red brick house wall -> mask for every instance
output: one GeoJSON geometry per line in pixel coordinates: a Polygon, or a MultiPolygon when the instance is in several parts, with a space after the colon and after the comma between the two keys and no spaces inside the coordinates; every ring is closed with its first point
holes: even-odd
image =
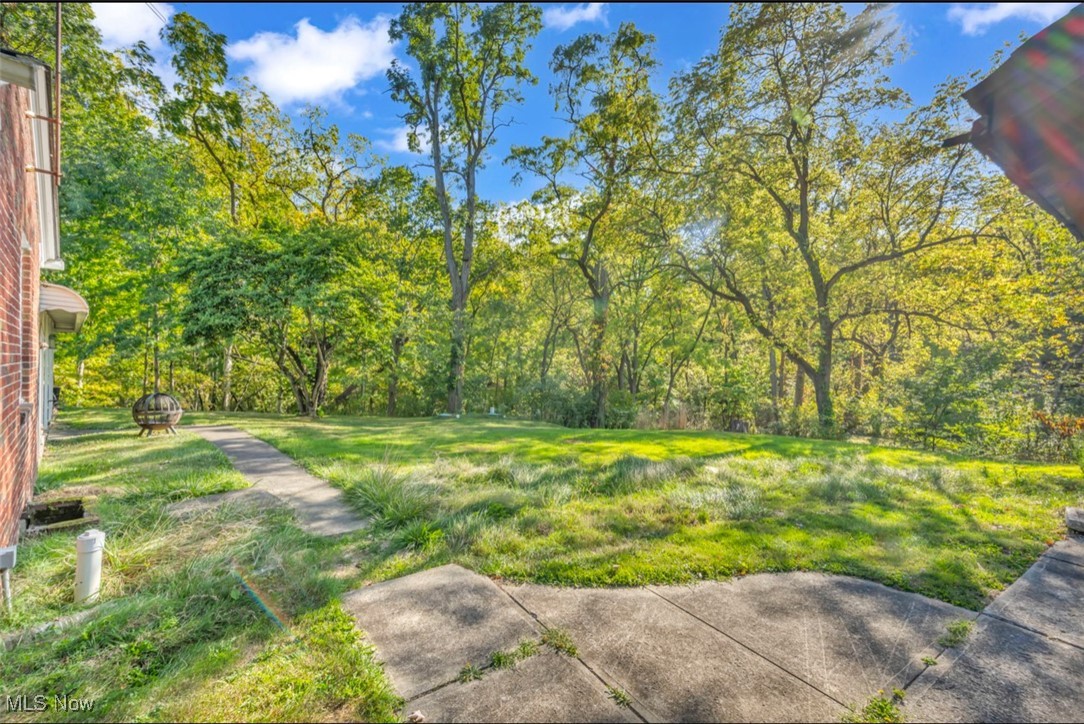
{"type": "Polygon", "coordinates": [[[40,242],[35,177],[24,168],[34,163],[31,128],[26,113],[29,101],[29,91],[13,84],[0,84],[0,547],[14,545],[18,534],[18,518],[31,495],[37,471],[39,439],[38,434],[39,285],[40,242]]]}

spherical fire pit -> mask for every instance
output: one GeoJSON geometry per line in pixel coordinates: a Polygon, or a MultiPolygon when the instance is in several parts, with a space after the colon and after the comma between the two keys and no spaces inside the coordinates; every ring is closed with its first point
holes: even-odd
{"type": "Polygon", "coordinates": [[[156,431],[165,431],[176,435],[174,427],[179,421],[183,414],[183,409],[178,401],[169,394],[155,392],[141,397],[132,407],[133,420],[142,428],[139,437],[145,433],[149,436],[156,431]]]}

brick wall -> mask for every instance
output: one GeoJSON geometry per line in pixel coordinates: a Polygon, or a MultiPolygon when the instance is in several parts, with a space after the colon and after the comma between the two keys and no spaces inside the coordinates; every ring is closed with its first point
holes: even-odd
{"type": "Polygon", "coordinates": [[[18,531],[18,517],[31,495],[37,471],[38,445],[38,370],[39,348],[38,314],[40,241],[37,217],[35,179],[24,167],[33,163],[32,139],[29,119],[25,117],[30,92],[12,84],[0,85],[0,546],[15,544],[18,531]],[[24,250],[24,239],[31,249],[24,250]]]}

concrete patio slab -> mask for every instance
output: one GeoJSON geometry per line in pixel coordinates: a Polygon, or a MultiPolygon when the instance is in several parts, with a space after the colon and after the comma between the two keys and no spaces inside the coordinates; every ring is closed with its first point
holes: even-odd
{"type": "MultiPolygon", "coordinates": [[[[1084,649],[1084,567],[1044,556],[986,608],[985,612],[1032,629],[1084,649]]],[[[1080,673],[1084,683],[1084,668],[1080,673]]]]}
{"type": "Polygon", "coordinates": [[[1080,534],[1084,534],[1084,508],[1068,507],[1065,512],[1065,520],[1067,528],[1072,532],[1080,534]]]}
{"type": "Polygon", "coordinates": [[[510,649],[526,638],[537,639],[541,631],[535,623],[489,579],[455,565],[447,565],[353,591],[343,597],[343,606],[357,621],[377,648],[377,653],[401,696],[410,699],[456,679],[464,664],[487,665],[491,652],[510,649]]]}
{"type": "Polygon", "coordinates": [[[325,481],[310,474],[272,446],[232,426],[192,426],[187,428],[211,442],[226,454],[236,469],[253,482],[253,487],[272,494],[287,504],[294,510],[300,526],[309,533],[325,536],[340,535],[367,528],[368,522],[360,518],[346,503],[341,492],[325,481]]]}
{"type": "Polygon", "coordinates": [[[974,631],[959,649],[950,649],[941,657],[939,665],[926,669],[909,688],[903,709],[908,721],[924,722],[1084,722],[1084,709],[1081,698],[1081,686],[1084,679],[1084,651],[982,614],[974,631]]]}
{"type": "Polygon", "coordinates": [[[551,651],[544,651],[511,669],[487,670],[481,680],[465,683],[453,683],[411,702],[408,710],[423,712],[427,722],[640,722],[628,708],[620,706],[608,694],[605,686],[576,659],[551,651]]]}
{"type": "Polygon", "coordinates": [[[559,589],[533,585],[505,586],[505,590],[546,625],[566,630],[578,648],[581,659],[607,682],[625,689],[655,717],[670,721],[838,721],[846,710],[841,704],[646,589],[559,589]]]}
{"type": "Polygon", "coordinates": [[[1046,551],[1044,557],[1052,558],[1077,565],[1084,566],[1084,536],[1070,535],[1066,540],[1060,541],[1046,551]]]}
{"type": "Polygon", "coordinates": [[[789,573],[751,576],[728,582],[682,587],[653,587],[659,594],[837,700],[860,707],[879,690],[902,688],[924,668],[922,657],[937,655],[943,649],[935,643],[953,620],[975,618],[976,612],[855,578],[814,573],[789,573]]]}

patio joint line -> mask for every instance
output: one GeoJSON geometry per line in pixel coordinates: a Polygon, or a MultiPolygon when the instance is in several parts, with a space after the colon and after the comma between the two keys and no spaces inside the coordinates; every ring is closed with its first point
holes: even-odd
{"type": "MultiPolygon", "coordinates": [[[[908,691],[910,687],[931,668],[928,664],[911,677],[911,679],[901,687],[903,691],[908,691]]],[[[950,647],[940,646],[940,651],[932,657],[938,662],[941,661],[943,655],[950,650],[950,647]]],[[[976,612],[972,611],[973,615],[969,620],[973,622],[977,622],[979,618],[984,613],[981,611],[976,612]]]]}
{"type": "MultiPolygon", "coordinates": [[[[502,586],[498,584],[494,581],[498,588],[503,593],[545,630],[551,629],[538,615],[531,611],[502,586]]],[[[584,658],[577,654],[574,658],[592,675],[608,689],[615,688],[594,669],[584,658]]],[[[646,724],[649,720],[635,705],[631,704],[627,707],[633,714],[646,724]]],[[[626,686],[621,689],[628,693],[626,686]]],[[[615,683],[619,683],[615,678],[615,683]]]]}
{"type": "MultiPolygon", "coordinates": [[[[457,683],[470,683],[468,682],[460,682],[458,678],[455,678],[436,685],[409,698],[404,699],[405,703],[410,703],[416,701],[421,698],[428,695],[457,683]]],[[[479,668],[479,671],[486,672],[492,669],[492,664],[488,664],[479,668]]]]}
{"type": "Polygon", "coordinates": [[[751,653],[826,697],[849,710],[849,706],[827,692],[781,665],[739,640],[685,608],[665,597],[651,586],[646,589],[667,603],[710,628],[751,653]]]}
{"type": "Polygon", "coordinates": [[[1084,568],[1084,563],[1079,562],[1059,557],[1057,554],[1047,553],[1039,558],[1046,557],[1059,562],[1071,565],[1082,568],[1084,568]]]}
{"type": "Polygon", "coordinates": [[[1009,619],[1001,615],[984,610],[980,615],[985,616],[1016,627],[1025,631],[1029,632],[1071,647],[1084,652],[1084,646],[1065,640],[1059,637],[1009,619]]]}

